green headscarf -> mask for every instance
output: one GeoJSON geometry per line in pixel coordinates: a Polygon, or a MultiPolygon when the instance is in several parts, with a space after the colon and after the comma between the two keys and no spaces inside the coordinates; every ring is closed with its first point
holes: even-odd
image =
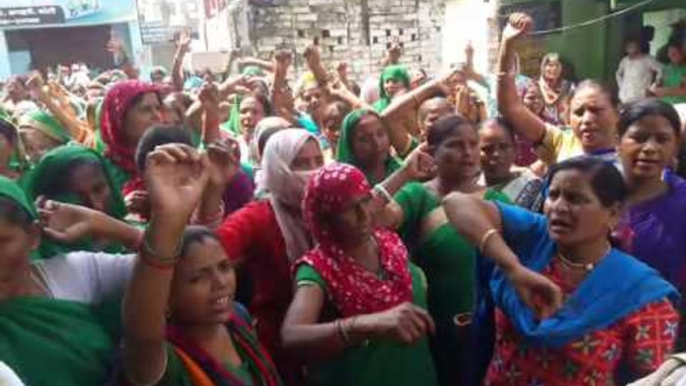
{"type": "MultiPolygon", "coordinates": [[[[33,200],[49,191],[51,187],[61,183],[67,176],[70,165],[77,160],[89,161],[97,165],[101,165],[111,192],[111,198],[107,212],[109,216],[122,220],[126,215],[126,209],[123,197],[116,184],[113,170],[101,155],[94,150],[79,145],[73,144],[60,146],[51,150],[44,155],[36,166],[23,177],[22,183],[28,196],[33,200]]],[[[45,239],[41,244],[41,255],[47,257],[76,250],[94,251],[95,247],[90,239],[86,239],[67,245],[45,239]]],[[[63,194],[47,198],[57,201],[74,204],[83,205],[79,197],[72,194],[63,194]]],[[[125,251],[124,247],[117,244],[106,246],[105,251],[112,253],[125,251]]]]}
{"type": "MultiPolygon", "coordinates": [[[[17,182],[4,176],[0,176],[0,196],[8,198],[17,204],[28,213],[33,220],[37,220],[37,212],[33,203],[28,197],[17,182]]],[[[30,252],[30,260],[37,260],[42,258],[42,250],[40,249],[30,252]]]]}
{"type": "Polygon", "coordinates": [[[99,309],[81,303],[37,297],[20,297],[0,302],[0,357],[19,377],[27,386],[40,385],[68,386],[77,385],[102,385],[107,381],[117,338],[107,326],[106,314],[101,314],[99,309]]]}
{"type": "MultiPolygon", "coordinates": [[[[336,159],[339,162],[350,164],[360,169],[366,176],[370,184],[374,184],[382,181],[375,181],[368,175],[366,171],[362,169],[359,163],[355,158],[352,148],[352,140],[354,131],[357,126],[363,117],[370,114],[377,115],[377,113],[373,111],[365,109],[359,109],[353,111],[346,116],[342,123],[341,128],[340,137],[337,148],[336,159]]],[[[386,170],[386,177],[390,176],[393,172],[399,169],[402,165],[398,159],[389,154],[385,164],[386,170]]]]}
{"type": "Polygon", "coordinates": [[[0,109],[0,121],[9,126],[13,132],[13,136],[15,141],[14,146],[14,150],[9,161],[9,166],[11,170],[16,172],[20,175],[27,169],[29,168],[29,163],[26,157],[22,140],[14,123],[9,115],[2,114],[4,110],[0,109]]]}
{"type": "Polygon", "coordinates": [[[380,98],[373,106],[374,110],[380,113],[384,111],[391,103],[391,97],[385,92],[385,83],[389,80],[394,80],[397,82],[402,82],[408,90],[411,86],[411,79],[409,73],[405,67],[401,65],[391,65],[384,69],[381,75],[379,84],[380,98]]]}
{"type": "Polygon", "coordinates": [[[33,110],[21,116],[18,122],[19,129],[21,130],[22,126],[27,126],[38,130],[47,136],[62,144],[67,144],[72,138],[66,129],[50,114],[41,110],[33,110]]]}
{"type": "Polygon", "coordinates": [[[255,66],[246,66],[241,72],[242,75],[251,76],[264,76],[264,72],[261,67],[255,66]]]}
{"type": "Polygon", "coordinates": [[[240,114],[240,105],[243,99],[239,95],[235,95],[231,103],[231,109],[230,114],[228,120],[221,124],[220,128],[224,131],[234,135],[238,135],[241,133],[240,114]]]}
{"type": "Polygon", "coordinates": [[[6,197],[15,202],[30,215],[33,219],[37,219],[37,212],[33,203],[22,189],[18,183],[4,176],[0,176],[0,196],[6,197]]]}

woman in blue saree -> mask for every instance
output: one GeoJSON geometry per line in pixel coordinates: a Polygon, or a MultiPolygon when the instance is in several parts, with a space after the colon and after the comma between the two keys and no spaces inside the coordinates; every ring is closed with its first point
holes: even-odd
{"type": "Polygon", "coordinates": [[[495,305],[495,347],[485,380],[484,385],[550,385],[615,384],[620,376],[641,376],[654,371],[671,351],[675,341],[678,318],[674,304],[679,298],[677,291],[654,270],[633,257],[611,247],[608,241],[609,230],[617,223],[626,192],[622,177],[612,165],[596,159],[585,157],[566,161],[553,167],[550,174],[550,190],[544,206],[544,216],[504,204],[488,202],[464,195],[452,194],[444,203],[449,220],[469,241],[478,246],[482,254],[510,264],[489,272],[487,289],[495,305]],[[561,290],[562,298],[556,295],[541,296],[535,292],[516,291],[505,278],[516,283],[522,266],[542,274],[554,282],[561,290]],[[619,369],[626,365],[632,374],[619,373],[619,369]],[[535,316],[525,305],[541,311],[535,316]]]}

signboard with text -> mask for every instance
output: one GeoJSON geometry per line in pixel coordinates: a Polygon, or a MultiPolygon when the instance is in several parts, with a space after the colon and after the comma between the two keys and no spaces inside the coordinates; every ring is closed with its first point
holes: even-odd
{"type": "Polygon", "coordinates": [[[127,22],[136,19],[135,0],[15,0],[9,7],[0,5],[0,29],[12,29],[40,27],[78,26],[108,24],[127,22]]]}

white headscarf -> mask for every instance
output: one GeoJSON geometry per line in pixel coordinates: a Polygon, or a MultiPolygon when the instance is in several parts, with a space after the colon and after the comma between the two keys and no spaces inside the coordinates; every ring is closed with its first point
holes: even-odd
{"type": "Polygon", "coordinates": [[[276,216],[277,222],[285,240],[288,258],[292,261],[300,257],[313,246],[301,215],[301,206],[306,183],[314,171],[304,172],[299,172],[291,170],[290,166],[303,146],[309,139],[318,144],[316,137],[304,129],[284,129],[274,134],[267,142],[262,159],[262,180],[265,189],[269,194],[269,199],[276,216]]]}

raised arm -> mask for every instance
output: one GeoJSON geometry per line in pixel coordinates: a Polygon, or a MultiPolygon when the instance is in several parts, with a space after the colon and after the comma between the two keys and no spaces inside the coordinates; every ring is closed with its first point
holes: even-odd
{"type": "Polygon", "coordinates": [[[515,82],[515,75],[512,71],[512,64],[514,60],[514,46],[517,40],[530,30],[532,23],[531,18],[524,14],[515,13],[511,15],[503,32],[496,73],[498,77],[497,86],[497,99],[499,112],[511,123],[516,131],[530,142],[538,143],[542,141],[546,131],[546,127],[543,121],[524,106],[517,92],[515,82]]]}
{"type": "Polygon", "coordinates": [[[240,151],[238,143],[230,137],[207,145],[207,152],[209,161],[208,166],[208,170],[210,177],[207,185],[203,193],[202,199],[195,216],[194,223],[201,224],[213,229],[217,228],[221,223],[224,217],[223,195],[228,184],[238,173],[240,166],[240,151]]]}
{"type": "Polygon", "coordinates": [[[385,67],[398,64],[402,55],[404,50],[402,45],[399,40],[399,37],[395,36],[395,37],[391,38],[390,46],[386,52],[386,55],[382,64],[384,68],[385,67]]]}
{"type": "Polygon", "coordinates": [[[400,205],[395,201],[393,197],[405,184],[415,181],[425,181],[435,177],[436,167],[435,162],[432,156],[427,153],[427,144],[421,144],[409,155],[400,169],[395,172],[385,180],[374,187],[375,197],[379,202],[377,206],[376,221],[377,225],[390,229],[396,229],[403,224],[405,215],[400,205]]]}
{"type": "Polygon", "coordinates": [[[201,133],[203,143],[208,144],[221,140],[220,129],[221,122],[220,119],[220,110],[219,106],[220,102],[220,95],[218,87],[213,83],[206,83],[201,89],[198,97],[202,106],[202,129],[201,133]]]}
{"type": "Polygon", "coordinates": [[[454,83],[462,76],[458,70],[454,70],[443,77],[429,82],[409,92],[395,98],[391,104],[381,115],[385,123],[388,130],[389,140],[396,151],[402,154],[407,154],[412,138],[405,128],[404,121],[410,116],[416,116],[418,110],[422,102],[438,93],[450,93],[454,83]]]}
{"type": "Polygon", "coordinates": [[[488,86],[488,83],[485,76],[477,72],[474,66],[474,55],[475,51],[471,41],[469,41],[465,48],[466,65],[464,66],[465,74],[468,79],[478,83],[484,86],[488,86]]]}
{"type": "Polygon", "coordinates": [[[151,220],[148,227],[129,283],[125,295],[123,307],[124,337],[124,366],[126,376],[131,383],[141,385],[155,384],[163,375],[166,365],[166,351],[165,340],[166,322],[165,313],[167,309],[170,289],[176,261],[180,253],[179,248],[186,223],[199,200],[208,178],[204,165],[204,159],[194,149],[185,145],[172,144],[159,146],[148,156],[145,171],[145,179],[149,194],[152,208],[151,220]]]}
{"type": "Polygon", "coordinates": [[[185,79],[182,67],[184,58],[186,54],[190,51],[190,45],[192,41],[190,36],[186,30],[180,35],[179,39],[176,52],[173,60],[171,72],[174,88],[178,91],[182,91],[185,79]]]}
{"type": "MultiPolygon", "coordinates": [[[[68,131],[72,138],[83,144],[88,144],[92,142],[92,134],[88,128],[87,123],[80,120],[74,115],[71,106],[63,107],[55,100],[61,96],[54,95],[53,88],[45,85],[40,73],[35,73],[29,79],[27,83],[28,88],[34,92],[37,98],[64,128],[68,131]]],[[[63,102],[68,103],[68,99],[63,102]]]]}
{"type": "Polygon", "coordinates": [[[542,320],[555,313],[562,306],[562,294],[560,288],[542,275],[530,270],[521,264],[518,258],[505,242],[502,236],[503,232],[502,217],[495,204],[470,195],[459,193],[451,193],[443,202],[444,209],[450,223],[469,243],[477,247],[482,256],[490,258],[497,264],[516,289],[522,299],[542,320]]]}
{"type": "MultiPolygon", "coordinates": [[[[312,44],[307,48],[303,54],[306,60],[308,67],[314,76],[318,85],[322,90],[325,94],[327,91],[327,85],[331,78],[328,72],[321,59],[320,51],[318,45],[312,44]]],[[[328,99],[329,95],[324,95],[328,99]]]]}
{"type": "Polygon", "coordinates": [[[274,82],[272,96],[272,104],[276,114],[292,123],[297,123],[297,112],[294,106],[294,101],[291,89],[288,85],[286,78],[288,70],[293,60],[291,52],[285,50],[277,51],[274,57],[275,63],[274,82]]]}

